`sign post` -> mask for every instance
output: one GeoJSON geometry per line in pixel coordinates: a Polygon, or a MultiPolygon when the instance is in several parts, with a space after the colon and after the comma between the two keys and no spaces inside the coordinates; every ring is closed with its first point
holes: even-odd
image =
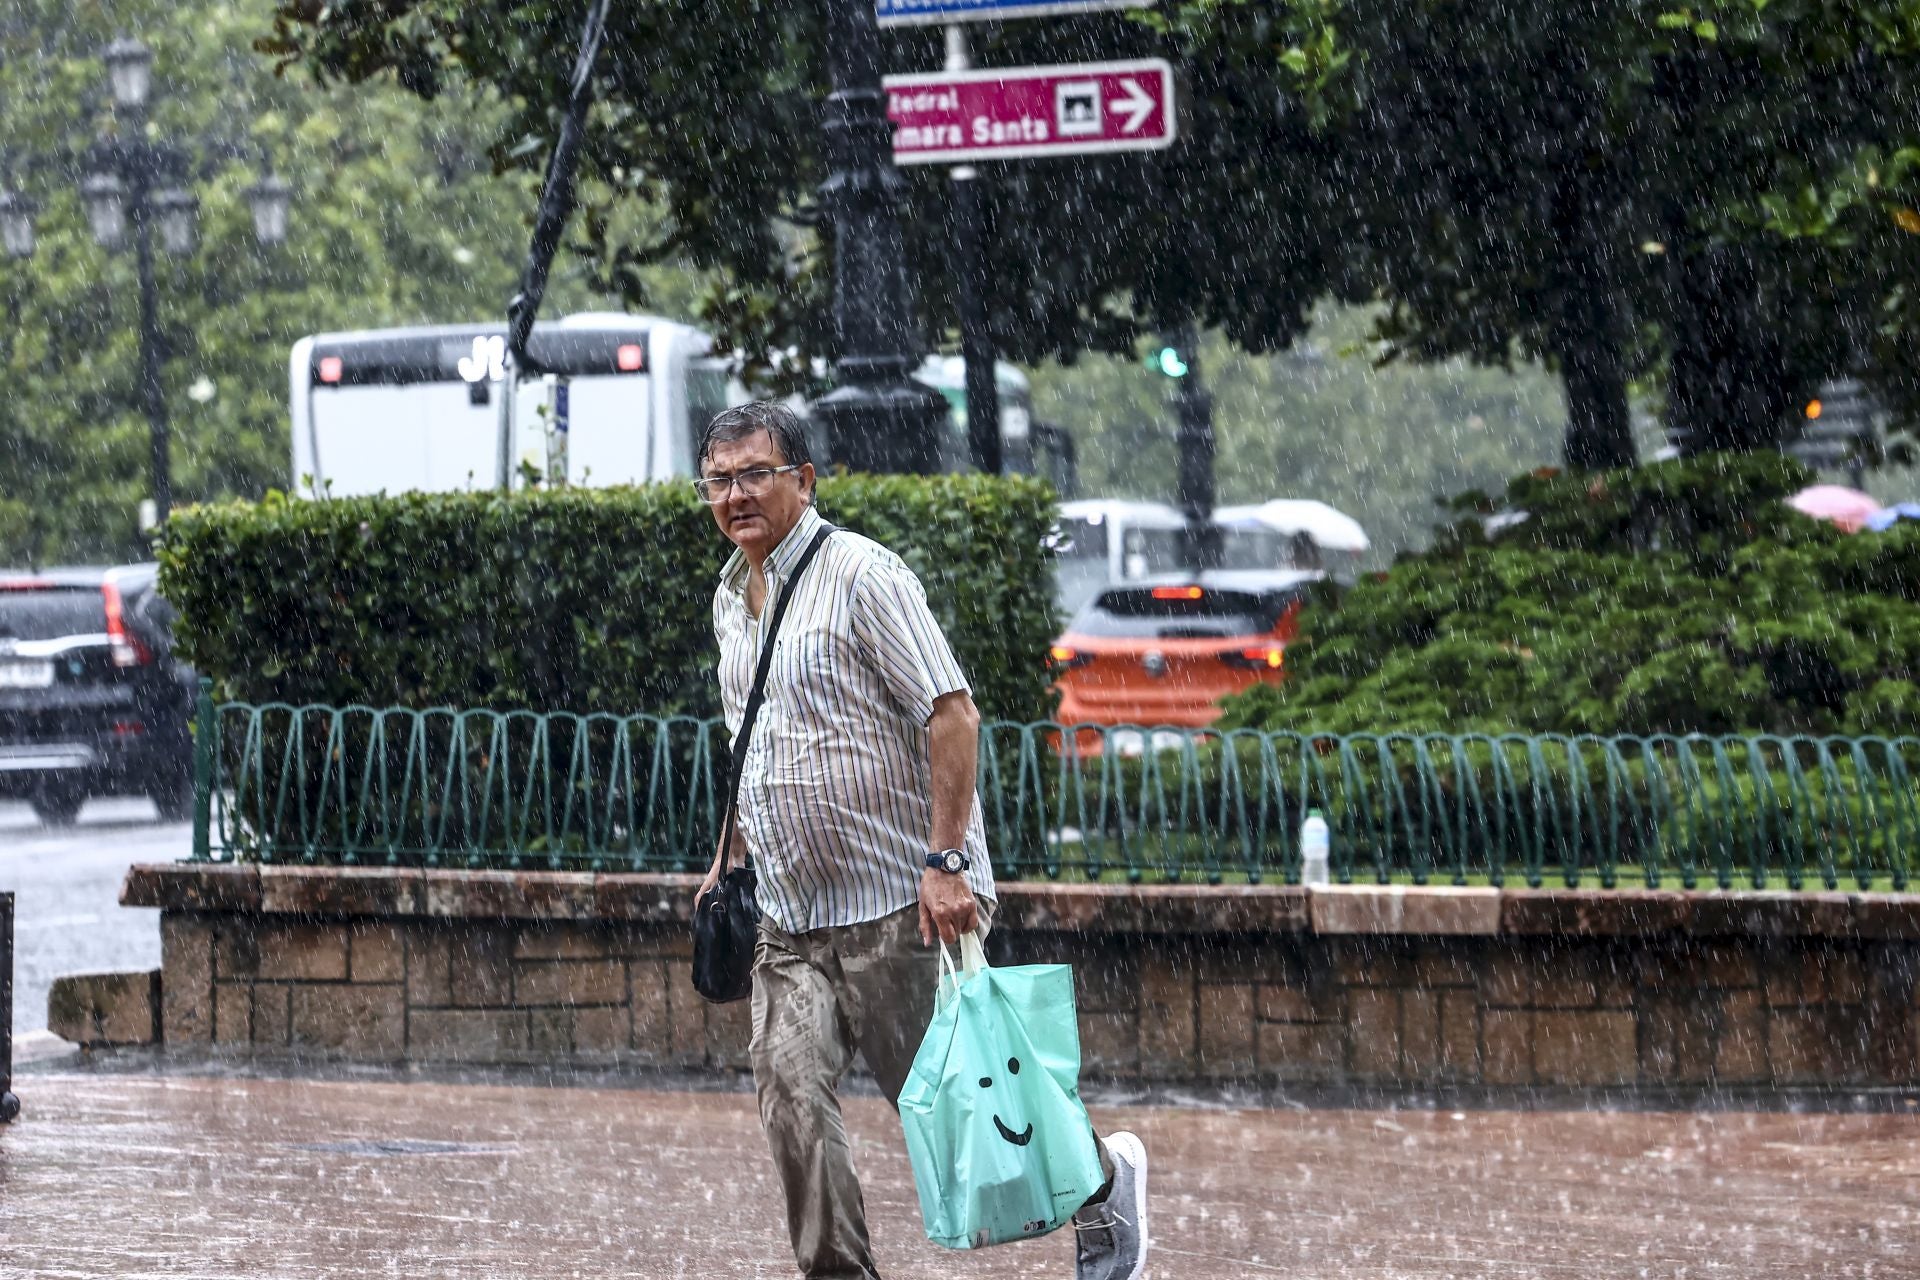
{"type": "MultiPolygon", "coordinates": [[[[1004,469],[1003,436],[997,391],[996,352],[991,333],[991,274],[986,243],[984,182],[973,165],[957,164],[948,169],[952,192],[951,210],[955,233],[955,279],[957,287],[969,453],[976,470],[996,476],[1004,469]]],[[[973,70],[965,25],[952,22],[945,27],[948,74],[973,70]]]]}
{"type": "Polygon", "coordinates": [[[14,894],[0,892],[0,1123],[11,1122],[19,1112],[19,1101],[11,1091],[11,1028],[13,985],[13,932],[14,894]]]}

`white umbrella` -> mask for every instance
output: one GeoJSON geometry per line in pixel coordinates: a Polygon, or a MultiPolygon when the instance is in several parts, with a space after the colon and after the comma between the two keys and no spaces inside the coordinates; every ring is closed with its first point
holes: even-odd
{"type": "Polygon", "coordinates": [[[1361,525],[1351,517],[1325,503],[1315,500],[1278,499],[1255,505],[1227,506],[1215,509],[1215,522],[1226,529],[1269,530],[1287,536],[1304,534],[1324,550],[1363,552],[1370,548],[1370,542],[1361,525]]]}

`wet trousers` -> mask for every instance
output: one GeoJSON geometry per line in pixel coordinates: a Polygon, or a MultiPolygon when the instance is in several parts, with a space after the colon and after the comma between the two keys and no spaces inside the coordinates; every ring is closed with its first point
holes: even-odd
{"type": "MultiPolygon", "coordinates": [[[[755,952],[751,1055],[761,1117],[783,1190],[791,1241],[800,1271],[809,1280],[877,1280],[863,1204],[836,1088],[858,1050],[889,1103],[895,1105],[934,1010],[939,952],[920,943],[917,906],[879,919],[851,926],[790,935],[762,920],[755,952]]],[[[990,922],[992,903],[981,903],[982,923],[990,922]]]]}

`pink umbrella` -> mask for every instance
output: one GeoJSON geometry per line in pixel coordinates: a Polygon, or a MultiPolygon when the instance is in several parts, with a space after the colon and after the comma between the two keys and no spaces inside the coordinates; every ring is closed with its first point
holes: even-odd
{"type": "Polygon", "coordinates": [[[1868,518],[1880,509],[1880,504],[1866,493],[1839,485],[1815,485],[1798,492],[1787,500],[1788,504],[1809,517],[1829,521],[1849,533],[1856,533],[1864,526],[1868,518]]]}

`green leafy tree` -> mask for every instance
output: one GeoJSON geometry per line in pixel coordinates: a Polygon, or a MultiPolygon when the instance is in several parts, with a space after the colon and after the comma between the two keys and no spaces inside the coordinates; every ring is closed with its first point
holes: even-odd
{"type": "MultiPolygon", "coordinates": [[[[1251,350],[1282,349],[1300,333],[1339,262],[1338,239],[1315,211],[1332,207],[1314,166],[1281,161],[1311,143],[1305,122],[1273,111],[1273,72],[1228,49],[1183,54],[1178,33],[1109,14],[977,28],[974,54],[980,65],[1015,65],[1164,54],[1181,60],[1194,88],[1186,120],[1194,141],[1163,153],[986,166],[997,290],[993,324],[1003,355],[1026,363],[1093,350],[1126,351],[1143,332],[1199,315],[1251,350]]],[[[691,22],[686,7],[662,3],[621,4],[611,11],[583,167],[596,181],[582,201],[580,240],[630,299],[645,302],[636,272],[661,261],[683,260],[718,277],[701,315],[740,351],[760,359],[789,344],[830,356],[830,239],[818,234],[817,189],[826,176],[818,108],[828,91],[817,5],[765,6],[754,0],[714,0],[691,22]],[[621,204],[630,200],[662,211],[650,235],[625,240],[608,232],[621,204]]],[[[579,39],[580,10],[548,0],[393,0],[380,4],[322,5],[286,0],[265,49],[328,83],[395,79],[427,97],[478,83],[512,106],[498,154],[504,164],[538,168],[556,131],[562,79],[579,39]]],[[[946,342],[954,313],[946,172],[932,165],[908,172],[907,245],[920,288],[922,336],[929,350],[946,342]]],[[[886,65],[902,70],[936,68],[943,61],[937,28],[886,33],[886,65]]]]}
{"type": "MultiPolygon", "coordinates": [[[[1897,350],[1911,339],[1897,273],[1837,238],[1791,235],[1783,210],[1913,141],[1916,0],[1716,0],[1690,9],[1638,0],[1595,6],[1430,0],[1190,0],[1130,21],[1108,16],[1016,23],[976,31],[982,66],[1163,54],[1177,59],[1188,87],[1187,135],[1178,147],[1150,156],[991,166],[999,341],[1013,359],[1127,351],[1143,332],[1194,318],[1254,353],[1284,349],[1304,332],[1315,300],[1384,301],[1381,333],[1399,354],[1506,364],[1518,353],[1546,360],[1566,381],[1570,462],[1589,466],[1631,460],[1628,388],[1634,377],[1659,377],[1671,419],[1695,447],[1756,447],[1777,439],[1785,410],[1812,381],[1858,362],[1860,349],[1897,350]],[[1860,316],[1891,316],[1895,333],[1862,344],[1860,316]]],[[[743,351],[793,344],[829,354],[826,248],[815,234],[814,192],[824,175],[815,105],[826,95],[816,7],[716,2],[698,24],[675,4],[627,4],[614,13],[587,157],[606,185],[587,203],[585,239],[618,272],[683,254],[726,282],[706,299],[703,313],[743,351]],[[654,236],[624,243],[605,234],[607,210],[636,197],[664,211],[654,236]]],[[[479,82],[514,105],[505,158],[536,165],[552,135],[562,68],[570,64],[579,15],[552,0],[285,2],[267,49],[328,81],[388,75],[430,97],[450,85],[479,82]]],[[[939,345],[953,316],[943,174],[909,174],[908,245],[920,284],[924,341],[939,345]]],[[[939,65],[935,34],[922,30],[886,35],[886,65],[903,70],[939,65]]],[[[1873,354],[1872,374],[1901,377],[1899,361],[1873,354]]]]}
{"type": "MultiPolygon", "coordinates": [[[[138,396],[138,294],[131,254],[109,254],[91,241],[78,192],[87,147],[100,129],[125,128],[108,104],[99,52],[118,32],[140,31],[156,52],[153,127],[161,138],[238,145],[246,154],[229,160],[212,151],[192,187],[200,199],[200,248],[182,259],[157,251],[159,313],[167,352],[163,387],[172,425],[177,503],[289,486],[287,355],[299,335],[327,330],[502,316],[523,250],[532,195],[525,182],[495,180],[489,153],[505,116],[482,92],[466,89],[427,105],[400,91],[341,93],[280,80],[247,46],[270,19],[267,3],[117,1],[104,7],[20,0],[0,27],[0,134],[9,139],[13,182],[39,201],[38,247],[31,260],[0,262],[0,299],[8,307],[0,351],[9,391],[0,401],[0,564],[145,556],[136,509],[148,491],[148,432],[138,396]],[[242,190],[258,175],[261,148],[295,185],[289,241],[278,249],[258,246],[242,190]]],[[[564,308],[592,297],[582,265],[563,262],[553,306],[564,308]]]]}
{"type": "Polygon", "coordinates": [[[1761,447],[1776,443],[1794,405],[1825,378],[1857,369],[1897,398],[1911,388],[1915,334],[1908,301],[1916,248],[1888,236],[1899,188],[1920,124],[1920,4],[1899,0],[1840,5],[1784,0],[1539,5],[1507,0],[1462,6],[1426,0],[1289,0],[1266,6],[1219,0],[1186,10],[1203,35],[1270,58],[1312,110],[1369,269],[1392,308],[1381,332],[1414,358],[1456,355],[1503,363],[1516,348],[1548,361],[1565,376],[1569,405],[1568,462],[1605,467],[1633,461],[1627,388],[1634,377],[1661,376],[1669,424],[1690,450],[1761,447]],[[1857,196],[1860,218],[1834,217],[1857,196]]]}

